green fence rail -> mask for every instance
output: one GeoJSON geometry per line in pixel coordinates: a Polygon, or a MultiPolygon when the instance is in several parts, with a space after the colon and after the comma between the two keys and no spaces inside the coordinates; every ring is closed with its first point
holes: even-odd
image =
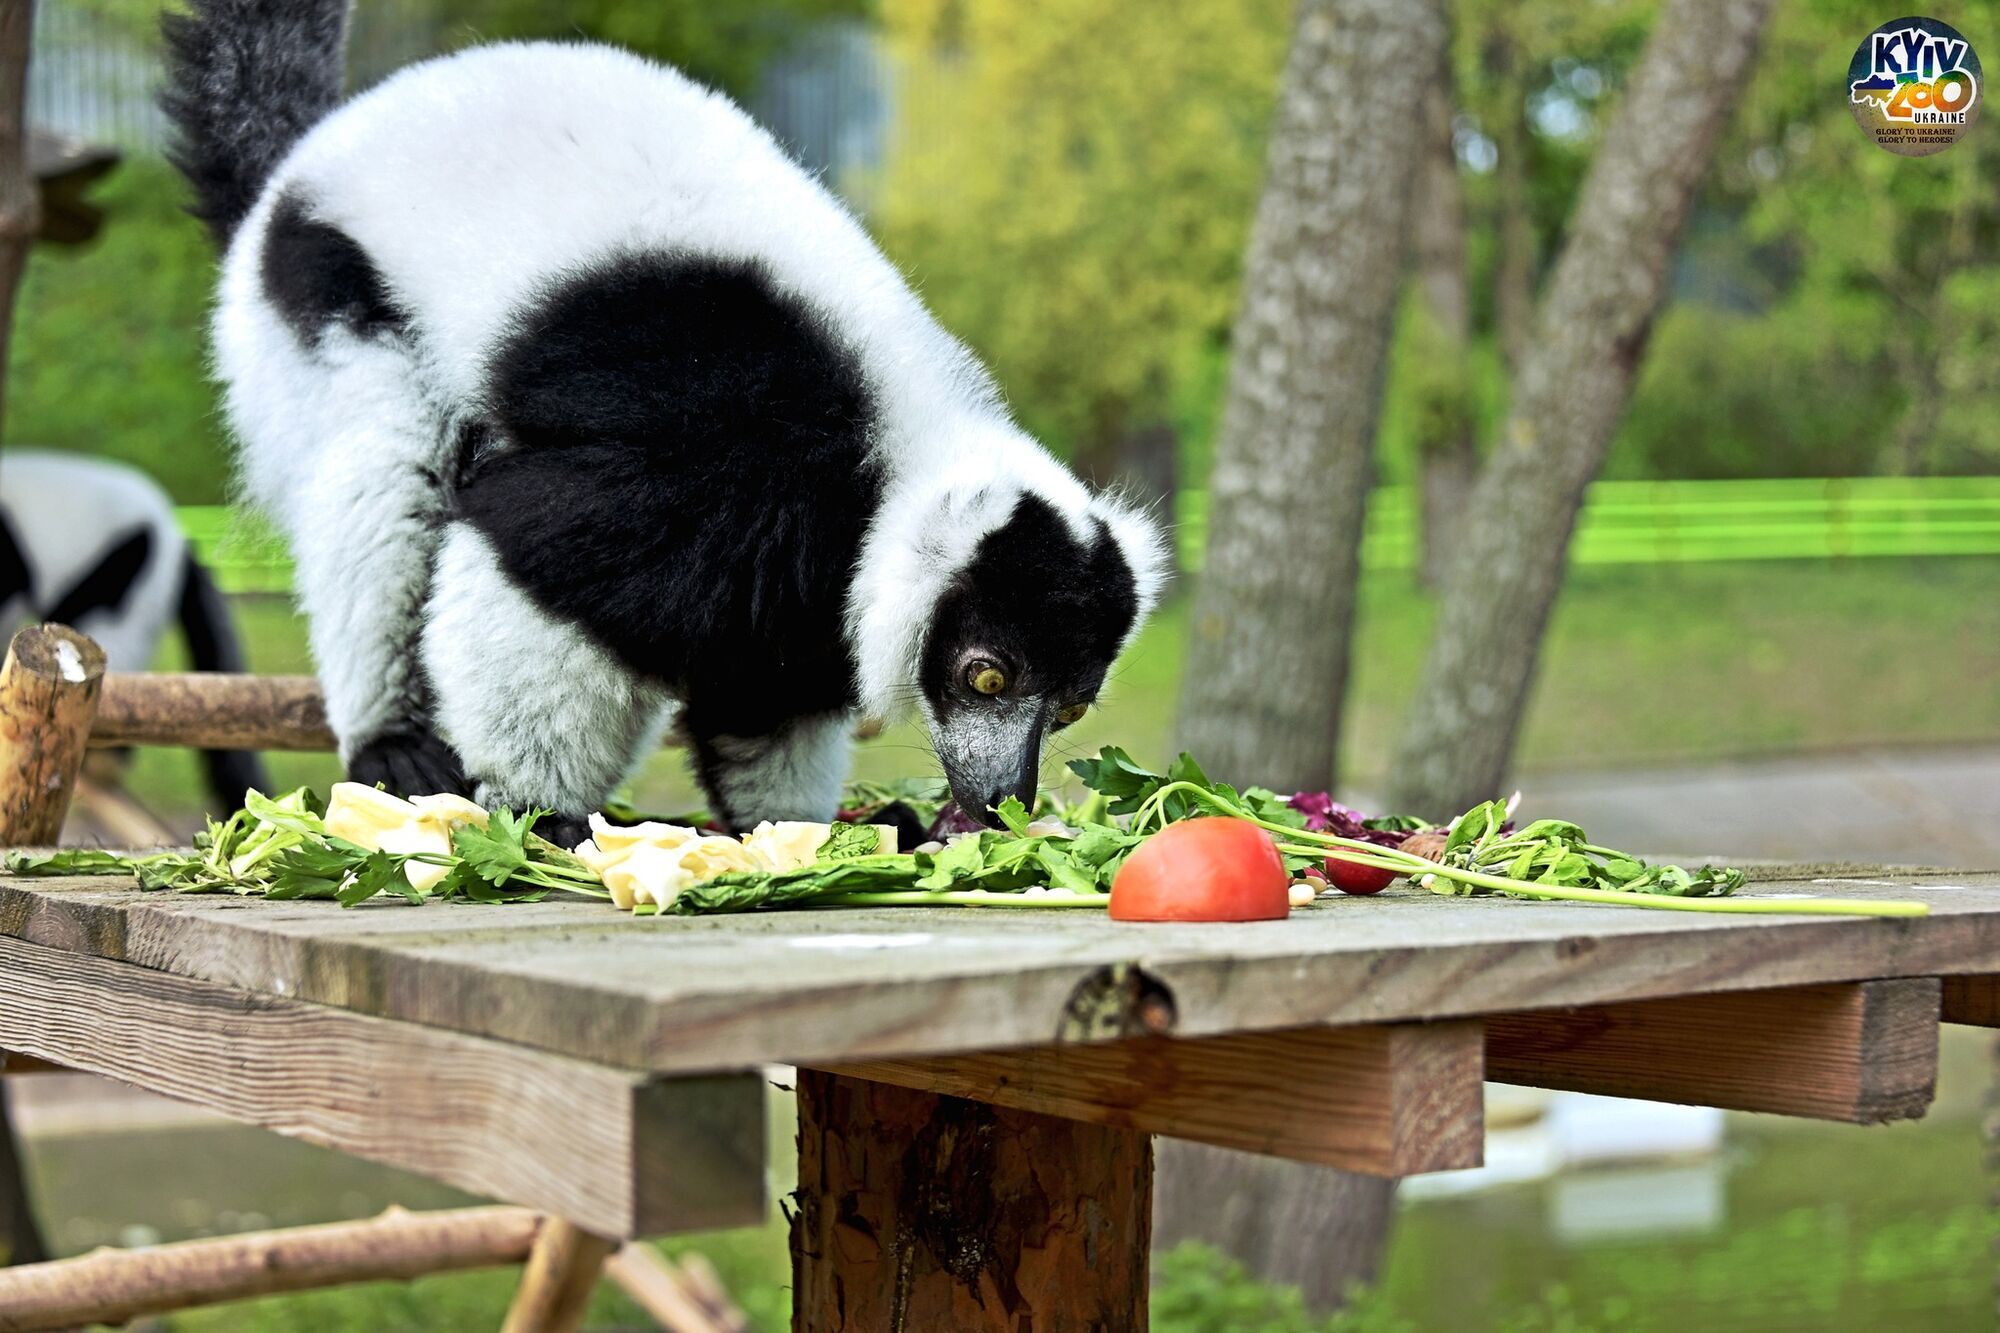
{"type": "MultiPolygon", "coordinates": [[[[2000,477],[1943,477],[1596,483],[1589,492],[1571,551],[1571,562],[1581,565],[1979,555],[2000,555],[2000,477]]],[[[281,542],[236,517],[228,506],[189,506],[179,510],[182,525],[226,592],[281,594],[290,589],[290,567],[281,542]]],[[[1415,563],[1419,532],[1413,493],[1406,487],[1384,487],[1370,498],[1362,547],[1364,569],[1407,570],[1415,563]]],[[[1205,543],[1208,496],[1202,491],[1183,491],[1176,502],[1177,538],[1185,568],[1198,569],[1205,543]]]]}

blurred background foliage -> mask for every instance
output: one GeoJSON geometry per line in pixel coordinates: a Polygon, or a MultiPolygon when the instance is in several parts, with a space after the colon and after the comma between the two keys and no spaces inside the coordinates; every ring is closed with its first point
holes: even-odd
{"type": "MultiPolygon", "coordinates": [[[[738,96],[801,148],[814,118],[840,120],[842,133],[801,154],[850,199],[943,318],[991,362],[1025,422],[1089,473],[1134,474],[1156,491],[1201,479],[1226,373],[1228,333],[1291,9],[1286,0],[1135,5],[1118,0],[777,0],[719,7],[682,0],[387,0],[359,5],[354,41],[357,84],[425,54],[497,36],[589,36],[620,42],[681,65],[738,96]]],[[[1984,132],[1931,159],[1883,154],[1850,122],[1839,61],[1881,17],[1870,6],[1836,0],[1781,10],[1678,262],[1673,298],[1605,474],[1616,479],[1977,473],[2000,465],[2000,193],[2000,139],[1984,132]]],[[[189,503],[221,498],[228,476],[212,393],[198,374],[211,256],[163,168],[141,85],[107,96],[105,70],[150,79],[152,0],[45,0],[37,96],[54,128],[123,140],[130,158],[100,193],[111,220],[93,248],[36,255],[20,316],[10,439],[91,450],[141,463],[189,503]]],[[[1467,384],[1440,384],[1421,317],[1400,320],[1381,437],[1382,480],[1408,480],[1425,412],[1468,410],[1483,429],[1504,412],[1509,355],[1621,82],[1649,26],[1655,5],[1631,0],[1576,6],[1470,0],[1455,7],[1456,137],[1466,191],[1474,337],[1467,384]]],[[[1984,0],[1954,7],[1953,19],[1977,40],[2000,6],[1984,0]]]]}

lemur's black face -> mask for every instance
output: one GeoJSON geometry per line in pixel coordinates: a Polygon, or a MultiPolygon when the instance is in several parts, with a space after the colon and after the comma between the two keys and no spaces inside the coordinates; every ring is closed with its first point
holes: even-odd
{"type": "Polygon", "coordinates": [[[1019,501],[1008,522],[985,537],[964,574],[941,598],[927,638],[919,674],[934,744],[958,805],[995,825],[993,807],[1012,794],[1032,807],[1037,787],[1042,746],[1048,733],[1077,721],[1093,703],[1139,608],[1133,573],[1102,523],[1082,541],[1044,500],[1029,495],[1019,501]]]}

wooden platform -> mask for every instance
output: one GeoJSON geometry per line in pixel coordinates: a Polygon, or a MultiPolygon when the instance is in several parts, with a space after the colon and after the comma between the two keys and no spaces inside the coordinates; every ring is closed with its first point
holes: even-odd
{"type": "MultiPolygon", "coordinates": [[[[751,1222],[764,1215],[761,1070],[775,1063],[818,1069],[803,1134],[831,1134],[861,1106],[876,1143],[858,1158],[815,1149],[802,1184],[799,1291],[888,1281],[956,1310],[951,1290],[1014,1290],[1011,1275],[954,1270],[948,1253],[1020,1258],[1018,1190],[1062,1192],[1062,1180],[992,1144],[1025,1134],[1094,1159],[1074,1180],[1132,1179],[1142,1213],[1145,1135],[1166,1134],[1391,1175],[1475,1165],[1481,1157],[1481,1078],[1864,1122],[1920,1115],[1931,1097],[1939,1019],[2000,1022],[2000,874],[1825,867],[1761,873],[1747,894],[1919,898],[1933,906],[1925,919],[1728,917],[1435,896],[1400,887],[1378,898],[1323,900],[1281,922],[1230,926],[1124,925],[1078,910],[905,909],[634,920],[590,900],[515,906],[296,903],[143,893],[120,879],[0,879],[0,1049],[93,1071],[572,1220],[611,1237],[751,1222]],[[953,1238],[926,1237],[942,1198],[923,1153],[941,1179],[993,1197],[956,1219],[953,1238]],[[899,1197],[856,1202],[853,1172],[876,1159],[892,1165],[899,1197]],[[962,1230],[980,1216],[998,1232],[961,1253],[962,1230]],[[869,1247],[840,1228],[869,1215],[869,1247]],[[885,1242],[878,1229],[890,1214],[908,1230],[885,1242]]],[[[1143,1300],[1143,1275],[1120,1270],[1114,1306],[1143,1300]]]]}

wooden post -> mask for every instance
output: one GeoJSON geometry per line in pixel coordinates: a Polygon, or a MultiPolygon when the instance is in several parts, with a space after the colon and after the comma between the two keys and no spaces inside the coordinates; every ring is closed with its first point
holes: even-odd
{"type": "Polygon", "coordinates": [[[105,666],[104,653],[91,639],[62,625],[32,625],[15,634],[0,671],[0,846],[47,845],[56,843],[80,772],[105,666]]]}
{"type": "Polygon", "coordinates": [[[578,1327],[591,1292],[608,1258],[618,1243],[585,1231],[565,1221],[553,1218],[542,1230],[526,1263],[520,1285],[502,1327],[502,1333],[568,1333],[578,1327]]]}
{"type": "Polygon", "coordinates": [[[1151,1176],[1151,1140],[1141,1134],[801,1068],[798,1074],[799,1186],[792,1226],[794,1333],[918,1333],[923,1330],[1059,1333],[1142,1333],[1146,1329],[1151,1176]]]}
{"type": "MultiPolygon", "coordinates": [[[[0,668],[0,846],[55,843],[79,776],[105,662],[101,649],[87,637],[61,625],[30,626],[17,633],[0,668]]],[[[20,1149],[10,1119],[4,1092],[0,1092],[0,1264],[36,1263],[48,1257],[27,1193],[20,1149]]]]}

